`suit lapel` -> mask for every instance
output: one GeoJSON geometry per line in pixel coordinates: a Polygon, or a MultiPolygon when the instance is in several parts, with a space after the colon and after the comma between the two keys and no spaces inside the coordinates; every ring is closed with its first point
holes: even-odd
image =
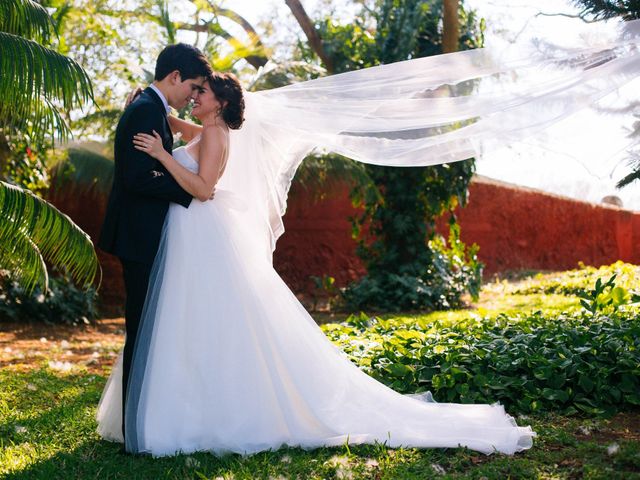
{"type": "MultiPolygon", "coordinates": [[[[163,116],[164,129],[163,132],[159,132],[163,139],[163,145],[165,149],[170,153],[172,153],[173,137],[171,129],[166,116],[163,116]]],[[[160,108],[164,113],[165,108],[164,104],[162,100],[155,91],[151,87],[147,87],[143,93],[146,93],[160,108]]]]}

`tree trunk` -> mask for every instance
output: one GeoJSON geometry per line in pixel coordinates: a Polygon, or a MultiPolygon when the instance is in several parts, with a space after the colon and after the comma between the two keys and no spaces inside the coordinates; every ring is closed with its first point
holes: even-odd
{"type": "Polygon", "coordinates": [[[442,43],[443,53],[450,53],[458,51],[459,35],[459,27],[458,14],[459,0],[444,0],[443,29],[443,39],[442,43]]]}
{"type": "Polygon", "coordinates": [[[334,68],[332,59],[327,54],[322,45],[321,39],[318,33],[299,0],[285,0],[285,2],[290,9],[306,36],[311,47],[321,60],[329,73],[333,73],[334,68]]]}

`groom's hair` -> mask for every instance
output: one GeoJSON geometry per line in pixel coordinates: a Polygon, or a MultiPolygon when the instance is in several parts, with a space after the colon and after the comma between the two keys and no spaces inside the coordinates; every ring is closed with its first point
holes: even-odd
{"type": "Polygon", "coordinates": [[[154,77],[154,80],[162,80],[173,71],[179,70],[182,81],[200,76],[206,77],[211,74],[212,70],[207,60],[202,52],[194,46],[183,43],[178,43],[164,48],[157,58],[154,77]]]}

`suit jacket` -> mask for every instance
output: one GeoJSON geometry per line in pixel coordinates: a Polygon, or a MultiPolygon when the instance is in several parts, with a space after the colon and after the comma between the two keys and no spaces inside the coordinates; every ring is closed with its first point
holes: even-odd
{"type": "Polygon", "coordinates": [[[115,160],[114,180],[98,245],[102,250],[116,255],[122,259],[151,264],[158,250],[162,228],[170,202],[175,202],[187,208],[193,197],[181,188],[160,162],[145,153],[134,148],[133,136],[138,133],[152,134],[153,129],[163,138],[163,146],[168,152],[172,152],[173,137],[166,116],[166,111],[161,99],[151,88],[147,88],[125,110],[119,121],[116,131],[114,152],[115,160]]]}

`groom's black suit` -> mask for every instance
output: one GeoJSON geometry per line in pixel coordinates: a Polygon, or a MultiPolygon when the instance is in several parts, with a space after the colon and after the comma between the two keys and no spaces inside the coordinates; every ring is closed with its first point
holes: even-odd
{"type": "Polygon", "coordinates": [[[181,188],[160,162],[145,153],[134,148],[133,136],[138,133],[152,134],[153,129],[162,137],[164,149],[171,153],[173,141],[163,102],[153,89],[147,88],[126,109],[119,121],[116,132],[114,153],[115,161],[114,181],[98,246],[102,249],[119,257],[122,263],[126,294],[125,316],[126,336],[123,358],[123,436],[124,432],[124,409],[133,351],[149,281],[151,267],[158,249],[162,228],[170,201],[188,207],[193,197],[181,188]]]}

